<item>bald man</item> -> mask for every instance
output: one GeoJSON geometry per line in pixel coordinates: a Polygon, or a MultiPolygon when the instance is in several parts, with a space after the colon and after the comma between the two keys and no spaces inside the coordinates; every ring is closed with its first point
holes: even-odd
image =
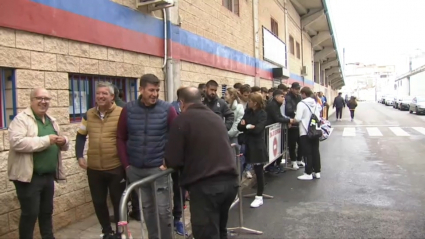
{"type": "Polygon", "coordinates": [[[49,92],[45,89],[41,88],[36,88],[31,91],[30,96],[30,106],[16,116],[11,123],[8,130],[9,134],[10,148],[8,160],[8,179],[14,183],[17,195],[21,208],[21,213],[19,223],[19,239],[33,239],[34,227],[38,218],[41,238],[46,239],[53,239],[52,220],[54,188],[54,181],[65,180],[65,175],[62,164],[62,160],[60,151],[64,151],[68,150],[68,139],[61,134],[59,126],[56,120],[47,113],[51,99],[49,92]]]}
{"type": "Polygon", "coordinates": [[[221,117],[202,104],[200,91],[192,86],[181,90],[180,95],[180,106],[182,113],[172,122],[169,133],[169,139],[165,151],[165,162],[167,167],[182,169],[180,185],[189,191],[191,198],[190,208],[192,229],[194,238],[211,239],[227,239],[227,229],[228,211],[235,198],[238,187],[238,182],[234,150],[230,145],[226,127],[221,117]]]}

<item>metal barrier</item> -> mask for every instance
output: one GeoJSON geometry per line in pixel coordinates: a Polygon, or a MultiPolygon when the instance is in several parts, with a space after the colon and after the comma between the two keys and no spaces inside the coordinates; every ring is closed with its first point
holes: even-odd
{"type": "MultiPolygon", "coordinates": [[[[120,221],[119,221],[118,225],[122,234],[122,239],[131,239],[133,238],[128,228],[128,216],[127,212],[128,208],[128,201],[132,192],[137,189],[138,191],[139,210],[141,218],[141,238],[147,238],[143,229],[145,220],[144,221],[141,193],[141,186],[149,184],[153,185],[154,198],[156,203],[156,179],[167,176],[168,182],[168,186],[170,190],[170,210],[173,202],[171,173],[177,172],[172,169],[167,169],[157,174],[152,175],[128,185],[123,194],[120,201],[119,216],[120,221]]],[[[239,187],[237,197],[229,209],[230,211],[239,202],[239,227],[232,228],[228,228],[228,231],[232,233],[246,233],[260,235],[264,232],[244,227],[243,224],[243,208],[241,198],[242,198],[241,175],[240,149],[234,144],[231,145],[235,150],[236,165],[238,173],[239,187]]],[[[159,216],[158,210],[158,206],[155,202],[156,221],[158,229],[159,238],[163,238],[161,236],[159,216]]],[[[186,226],[184,214],[184,206],[183,208],[184,201],[182,200],[180,205],[182,209],[182,217],[184,228],[184,235],[187,235],[186,230],[186,226]]],[[[173,217],[171,217],[171,225],[172,237],[175,239],[173,217]]],[[[182,195],[182,191],[180,187],[180,195],[182,195]]]]}
{"type": "MultiPolygon", "coordinates": [[[[275,162],[278,158],[282,157],[282,160],[284,160],[286,169],[293,169],[288,167],[288,128],[287,124],[275,123],[276,124],[267,125],[265,128],[265,132],[266,144],[267,152],[269,159],[268,163],[264,165],[264,168],[275,162]]],[[[264,194],[263,193],[263,197],[267,199],[273,199],[274,197],[270,195],[264,194]]],[[[244,197],[253,197],[257,194],[255,193],[244,195],[244,197]]]]}
{"type": "MultiPolygon", "coordinates": [[[[156,202],[156,190],[157,192],[156,181],[157,179],[162,177],[167,176],[168,185],[170,194],[170,210],[173,204],[173,187],[171,177],[171,173],[176,171],[172,169],[167,169],[157,174],[152,175],[132,183],[128,185],[123,194],[120,201],[119,215],[120,220],[118,224],[123,239],[128,239],[133,238],[128,228],[127,211],[128,200],[129,200],[132,191],[136,189],[138,190],[138,198],[140,211],[141,234],[142,238],[148,238],[145,234],[143,229],[145,220],[143,214],[143,208],[141,194],[141,186],[148,184],[151,184],[153,188],[154,201],[156,202]]],[[[157,228],[158,227],[159,238],[162,238],[161,234],[160,225],[160,220],[157,203],[154,203],[155,207],[157,228]]],[[[182,209],[183,230],[183,234],[186,235],[186,228],[184,213],[184,200],[182,200],[180,205],[182,209]]],[[[172,237],[175,238],[174,229],[174,220],[172,216],[170,223],[171,227],[172,237]]],[[[183,197],[181,187],[180,189],[180,195],[183,197]]]]}
{"type": "Polygon", "coordinates": [[[242,172],[241,171],[241,165],[240,158],[241,154],[239,148],[234,144],[231,146],[235,148],[236,156],[236,165],[237,167],[239,184],[238,195],[237,199],[236,199],[229,210],[233,208],[235,204],[239,202],[239,216],[238,214],[239,220],[239,226],[237,227],[232,228],[228,228],[228,232],[233,233],[239,233],[237,234],[244,233],[260,235],[264,233],[261,231],[256,230],[244,227],[243,222],[243,207],[241,199],[242,197],[242,191],[241,178],[240,176],[242,172]]]}

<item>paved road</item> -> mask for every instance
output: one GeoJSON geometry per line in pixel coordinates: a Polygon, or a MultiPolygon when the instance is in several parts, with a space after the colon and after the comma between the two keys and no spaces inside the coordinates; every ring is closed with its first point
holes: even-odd
{"type": "MultiPolygon", "coordinates": [[[[277,176],[268,176],[265,193],[273,195],[274,199],[266,200],[262,207],[255,209],[248,208],[252,199],[244,199],[244,218],[246,227],[264,231],[262,236],[241,235],[236,238],[401,238],[425,238],[425,232],[425,116],[412,115],[405,111],[402,112],[377,103],[359,103],[354,122],[350,122],[348,109],[343,110],[343,122],[335,122],[335,115],[330,116],[334,129],[330,138],[321,144],[322,178],[314,181],[300,181],[295,178],[302,174],[302,170],[286,172],[277,176]]],[[[237,226],[237,211],[233,209],[229,221],[229,226],[237,226]]]]}

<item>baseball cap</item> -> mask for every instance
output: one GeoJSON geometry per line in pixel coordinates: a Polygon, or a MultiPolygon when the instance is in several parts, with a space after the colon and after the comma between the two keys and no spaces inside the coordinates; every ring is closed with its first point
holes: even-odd
{"type": "Polygon", "coordinates": [[[301,87],[299,83],[297,82],[293,82],[291,86],[292,89],[300,89],[301,87]]]}

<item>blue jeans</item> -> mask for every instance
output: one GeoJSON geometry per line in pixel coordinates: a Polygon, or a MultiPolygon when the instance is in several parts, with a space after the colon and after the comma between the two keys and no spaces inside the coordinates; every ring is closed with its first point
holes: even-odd
{"type": "Polygon", "coordinates": [[[244,154],[245,155],[246,146],[244,145],[239,146],[241,147],[241,154],[242,154],[241,158],[242,172],[246,171],[250,171],[252,170],[252,166],[251,164],[247,164],[246,161],[244,154]]]}

